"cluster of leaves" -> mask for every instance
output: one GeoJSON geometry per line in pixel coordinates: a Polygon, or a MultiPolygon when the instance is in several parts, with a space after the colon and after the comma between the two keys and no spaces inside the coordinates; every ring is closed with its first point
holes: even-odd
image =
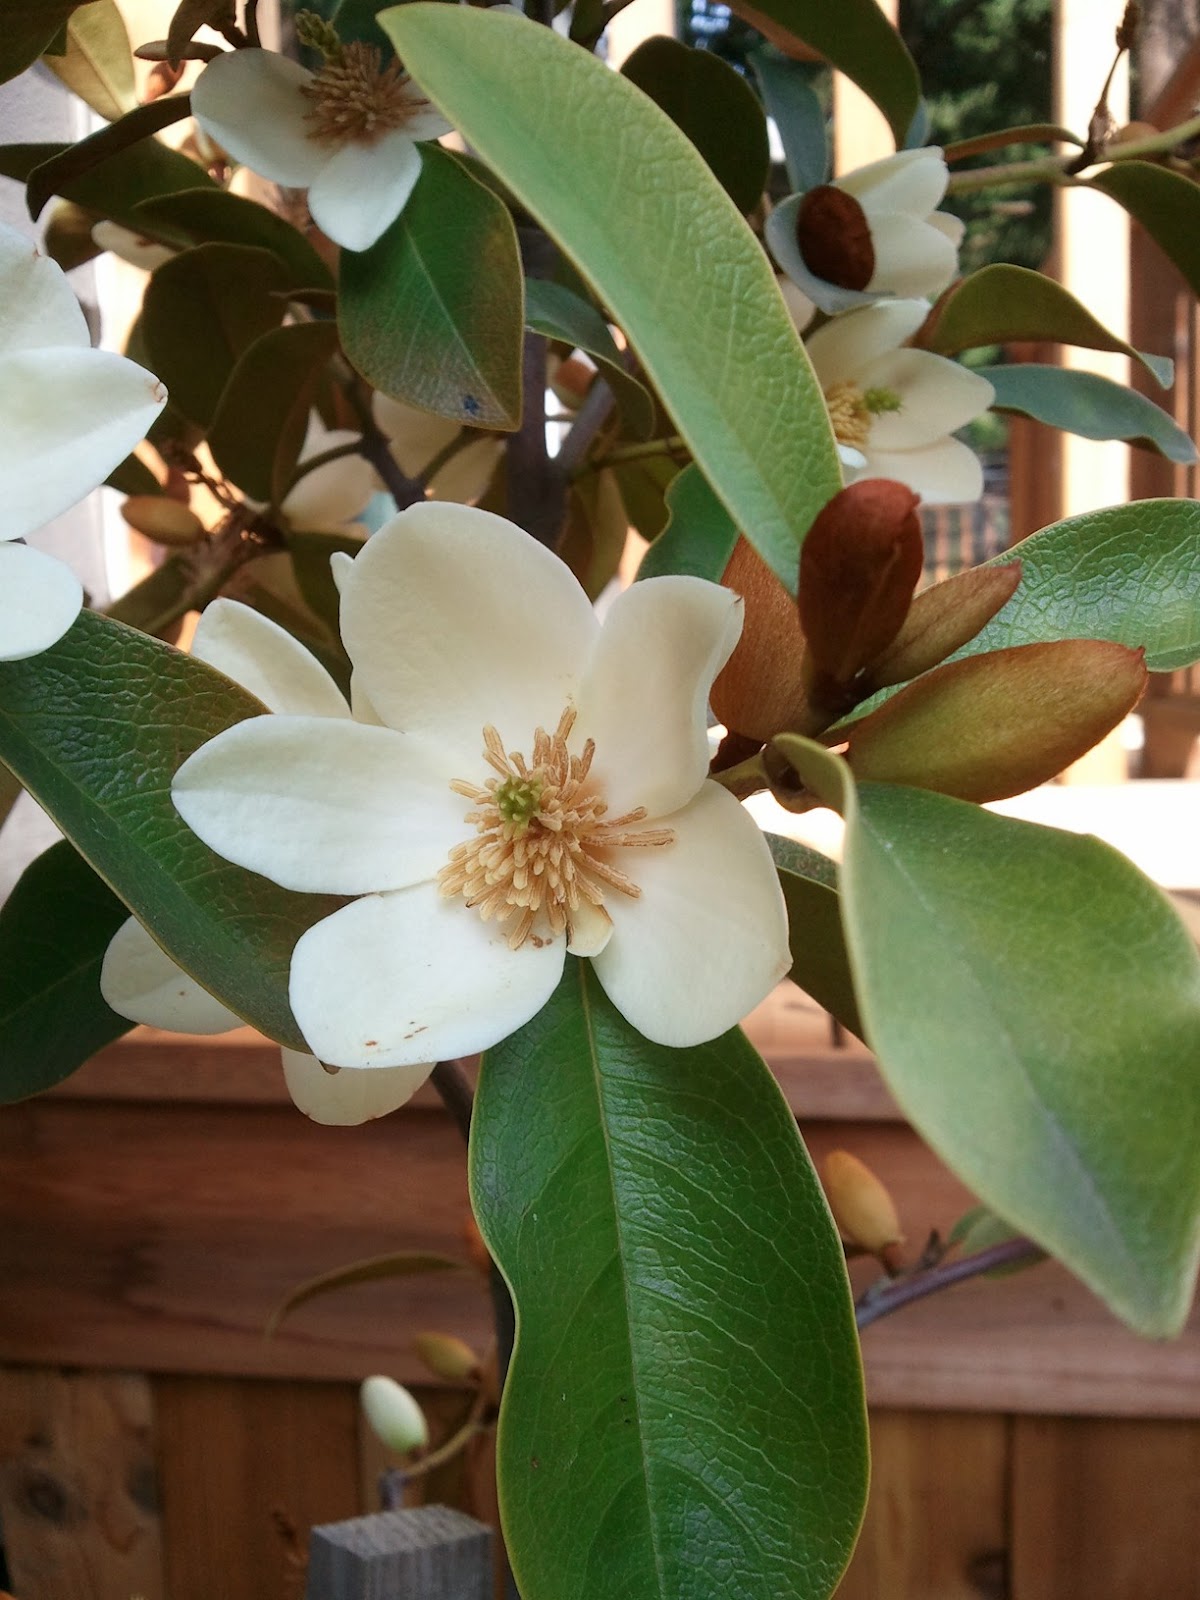
{"type": "MultiPolygon", "coordinates": [[[[0,52],[6,77],[62,44],[79,88],[112,122],[79,146],[5,146],[0,171],[24,182],[35,214],[58,196],[56,246],[84,260],[93,219],[113,221],[173,252],[150,276],[134,347],[169,385],[173,403],[152,435],[159,471],[131,459],[115,476],[125,490],[159,504],[164,563],[107,618],[88,613],[45,655],[0,667],[0,759],[56,819],[70,840],[36,864],[0,918],[1,1099],[14,1100],[59,1080],[122,1027],[93,988],[100,956],[127,906],[186,971],[274,1040],[302,1047],[287,1001],[287,960],[297,937],[331,908],[236,869],[199,844],[170,805],[169,780],[186,755],[259,707],[250,695],[164,642],[183,614],[219,593],[247,594],[340,668],[329,554],[354,540],[287,519],[310,413],[355,430],[399,506],[421,498],[443,459],[401,472],[370,409],[376,392],[450,423],[450,454],[483,435],[507,441],[483,501],[535,529],[596,594],[614,573],[629,522],[653,541],[642,574],[691,573],[743,589],[747,648],[719,688],[739,767],[793,808],[830,804],[847,822],[842,867],[780,839],[773,848],[791,920],[792,977],[867,1040],[912,1121],[995,1212],[1066,1262],[1130,1324],[1151,1335],[1177,1331],[1191,1295],[1200,1241],[1195,1054],[1200,1032],[1200,958],[1164,897],[1104,845],[992,815],[975,802],[1044,779],[1116,721],[1151,672],[1200,660],[1200,515],[1190,503],[1160,502],[1092,514],[1047,528],[1010,557],[919,598],[910,500],[873,525],[842,479],[823,400],[752,226],[768,171],[764,105],[745,79],[714,57],[656,40],[616,75],[590,53],[609,11],[578,3],[571,38],[470,7],[341,5],[336,24],[381,32],[473,153],[427,148],[411,201],[372,248],[334,257],[291,221],[225,190],[219,154],[170,150],[155,135],[189,112],[183,93],[131,107],[109,1],[25,0],[0,52]],[[547,456],[542,395],[549,353],[572,420],[562,451],[547,456]],[[221,522],[179,540],[180,501],[202,484],[218,493],[221,522]]],[[[594,1596],[829,1595],[853,1546],[867,1477],[861,1375],[841,1246],[791,1118],[766,1068],[737,1031],[687,1052],[648,1045],[609,1004],[584,965],[571,962],[548,1008],[485,1058],[475,1113],[470,1182],[480,1226],[515,1298],[521,1327],[502,1410],[500,1498],[525,1600],[594,1596]]],[[[997,264],[968,273],[937,302],[915,343],[941,356],[1037,338],[1134,353],[1065,292],[1028,268],[997,264]]],[[[753,13],[774,41],[818,51],[877,99],[901,144],[920,112],[914,63],[871,1],[765,0],[753,13]]],[[[993,371],[999,406],[1189,459],[1193,448],[1162,410],[1115,384],[1027,366],[993,371]]],[[[1089,180],[1138,217],[1200,289],[1196,189],[1185,176],[1150,161],[1115,161],[1089,180]]],[[[806,76],[766,50],[753,65],[800,189],[824,182],[826,131],[806,76]]],[[[178,62],[202,22],[243,39],[229,6],[188,0],[151,58],[178,62]]]]}

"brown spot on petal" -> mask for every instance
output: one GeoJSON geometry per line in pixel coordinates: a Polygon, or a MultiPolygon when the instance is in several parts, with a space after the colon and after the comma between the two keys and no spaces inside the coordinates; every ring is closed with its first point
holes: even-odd
{"type": "Polygon", "coordinates": [[[875,253],[866,216],[858,200],[833,185],[820,185],[805,194],[796,217],[796,239],[806,265],[819,278],[848,290],[861,291],[867,289],[875,270],[875,253]]]}

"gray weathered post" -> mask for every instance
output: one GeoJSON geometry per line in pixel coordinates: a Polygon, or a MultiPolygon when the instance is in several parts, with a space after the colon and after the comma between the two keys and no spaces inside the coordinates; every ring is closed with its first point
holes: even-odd
{"type": "Polygon", "coordinates": [[[463,1513],[440,1505],[379,1513],[342,1522],[318,1526],[312,1529],[306,1600],[490,1600],[493,1584],[492,1529],[463,1513]]]}

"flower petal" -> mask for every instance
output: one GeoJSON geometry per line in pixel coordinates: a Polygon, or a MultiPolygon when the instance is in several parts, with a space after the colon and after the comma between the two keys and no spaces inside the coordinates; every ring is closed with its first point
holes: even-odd
{"type": "Polygon", "coordinates": [[[640,852],[634,875],[642,894],[637,900],[615,893],[605,902],[614,922],[614,936],[593,963],[602,986],[628,1021],[653,1042],[678,1048],[712,1039],[739,1022],[790,969],[785,907],[768,847],[754,820],[725,789],[709,781],[687,807],[670,819],[676,840],[668,847],[640,852]]]}
{"type": "Polygon", "coordinates": [[[782,271],[801,292],[805,299],[827,314],[837,317],[853,308],[871,305],[879,298],[873,293],[843,288],[818,277],[809,268],[800,249],[797,237],[798,214],[805,197],[801,192],[782,201],[766,219],[764,237],[772,255],[782,271]]]}
{"type": "Polygon", "coordinates": [[[865,388],[881,387],[892,390],[902,402],[900,411],[881,413],[871,419],[868,449],[899,450],[917,448],[941,439],[985,411],[995,397],[991,383],[957,363],[925,351],[904,348],[885,355],[862,372],[861,380],[865,388]]]}
{"type": "Polygon", "coordinates": [[[836,180],[837,187],[854,196],[869,213],[904,212],[923,219],[936,208],[945,194],[948,182],[948,171],[942,148],[932,146],[906,150],[856,169],[836,180]]]}
{"type": "Polygon", "coordinates": [[[966,503],[979,500],[983,487],[982,467],[978,459],[966,444],[954,439],[944,439],[939,442],[909,451],[886,452],[869,449],[866,470],[854,475],[858,478],[889,478],[905,484],[921,497],[926,505],[966,503]]]}
{"type": "Polygon", "coordinates": [[[287,888],[303,892],[357,894],[402,887],[433,877],[446,860],[451,847],[472,832],[462,821],[466,803],[452,792],[431,748],[390,730],[327,717],[266,716],[240,722],[197,750],[178,770],[171,790],[178,812],[203,841],[226,858],[287,888]]]}
{"type": "Polygon", "coordinates": [[[836,381],[856,380],[867,365],[897,348],[919,328],[928,314],[928,304],[922,300],[896,300],[882,303],[838,317],[813,333],[806,341],[806,349],[819,382],[826,392],[836,381]]]}
{"type": "MultiPolygon", "coordinates": [[[[417,478],[437,454],[455,438],[460,430],[459,424],[376,392],[371,403],[376,423],[387,437],[392,454],[406,476],[417,478]]],[[[468,503],[478,498],[488,486],[504,449],[504,440],[482,433],[478,438],[463,447],[435,474],[428,486],[432,498],[468,503]]]]}
{"type": "Polygon", "coordinates": [[[215,1035],[244,1025],[243,1020],[216,999],[179,966],[156,944],[145,927],[131,916],[110,940],[101,968],[100,992],[111,1009],[130,1020],[175,1032],[215,1035]]]}
{"type": "Polygon", "coordinates": [[[85,348],[91,345],[86,320],[67,279],[56,263],[38,253],[33,243],[11,227],[0,225],[0,349],[7,355],[19,350],[58,346],[85,348]]]}
{"type": "Polygon", "coordinates": [[[668,576],[638,582],[618,596],[610,608],[588,664],[579,697],[579,719],[571,744],[577,749],[587,737],[595,740],[594,772],[613,817],[641,805],[651,819],[671,814],[695,795],[708,772],[707,703],[713,680],[733,652],[741,633],[743,603],[732,591],[694,577],[668,576]]]}
{"type": "Polygon", "coordinates": [[[562,971],[566,944],[561,939],[512,951],[503,932],[458,901],[442,899],[432,883],[397,892],[361,898],[322,921],[300,938],[292,957],[290,998],[296,1020],[307,1042],[322,1060],[349,1068],[400,1066],[467,1055],[491,1046],[536,1015],[555,988],[562,971]]]}
{"type": "Polygon", "coordinates": [[[0,542],[0,661],[20,660],[39,653],[53,645],[67,632],[82,608],[83,594],[79,580],[66,565],[41,551],[22,545],[0,542]]]}
{"type": "MultiPolygon", "coordinates": [[[[377,491],[376,470],[365,457],[356,452],[328,462],[304,474],[283,500],[281,509],[293,528],[311,531],[336,528],[357,518],[377,491]]],[[[310,428],[310,435],[301,454],[300,465],[334,448],[358,444],[361,435],[348,429],[315,430],[310,428]]]]}
{"type": "Polygon", "coordinates": [[[329,1126],[356,1126],[385,1115],[405,1104],[429,1077],[435,1063],[425,1062],[410,1066],[364,1070],[327,1068],[314,1056],[284,1048],[281,1053],[286,1087],[296,1107],[314,1122],[329,1126]]]}
{"type": "Polygon", "coordinates": [[[191,92],[192,112],[203,129],[236,159],[264,177],[284,185],[304,187],[310,184],[330,157],[331,149],[311,136],[310,105],[302,92],[314,75],[284,56],[259,49],[238,49],[218,56],[202,70],[191,92]]]}
{"type": "Polygon", "coordinates": [[[951,213],[936,210],[926,220],[927,224],[945,235],[956,251],[960,248],[965,234],[965,223],[961,218],[951,213]]]}
{"type": "Polygon", "coordinates": [[[887,214],[870,218],[872,241],[875,249],[876,265],[869,287],[871,291],[911,297],[939,294],[956,275],[958,266],[957,249],[941,229],[905,214],[887,214]]]}
{"type": "Polygon", "coordinates": [[[413,80],[409,79],[404,85],[402,97],[409,107],[402,130],[410,139],[424,141],[438,138],[453,131],[453,126],[432,104],[413,80]]]}
{"type": "Polygon", "coordinates": [[[342,638],[371,704],[390,726],[425,735],[472,759],[472,768],[453,775],[471,779],[481,749],[483,726],[495,725],[509,749],[528,749],[536,726],[553,730],[567,704],[577,696],[579,677],[600,627],[584,592],[562,562],[507,519],[476,509],[429,501],[407,509],[369,539],[344,582],[341,611],[342,638]]]}
{"type": "Polygon", "coordinates": [[[567,947],[570,954],[582,957],[595,957],[606,946],[613,932],[613,921],[603,907],[582,899],[571,915],[571,935],[567,947]]]}
{"type": "Polygon", "coordinates": [[[271,712],[301,716],[350,718],[349,706],[333,679],[315,657],[279,625],[240,602],[220,597],[209,604],[199,620],[191,649],[192,655],[216,669],[258,698],[271,712]]]}
{"type": "Polygon", "coordinates": [[[0,509],[0,539],[14,539],[35,531],[96,487],[144,435],[165,402],[166,392],[154,376],[122,356],[88,348],[54,347],[0,356],[0,482],[4,486],[0,509]]]}
{"type": "Polygon", "coordinates": [[[374,244],[402,211],[422,170],[419,152],[408,133],[397,129],[373,144],[348,143],[333,153],[309,186],[308,203],[314,221],[335,243],[354,251],[364,251],[374,244]]]}

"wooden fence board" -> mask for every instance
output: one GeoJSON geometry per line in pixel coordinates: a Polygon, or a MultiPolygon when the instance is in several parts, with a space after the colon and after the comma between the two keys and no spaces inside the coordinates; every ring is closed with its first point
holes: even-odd
{"type": "Polygon", "coordinates": [[[0,1373],[0,1515],[12,1585],[22,1600],[164,1600],[163,1550],[157,1503],[150,1386],[143,1377],[112,1374],[64,1374],[50,1370],[8,1370],[0,1373]]]}

